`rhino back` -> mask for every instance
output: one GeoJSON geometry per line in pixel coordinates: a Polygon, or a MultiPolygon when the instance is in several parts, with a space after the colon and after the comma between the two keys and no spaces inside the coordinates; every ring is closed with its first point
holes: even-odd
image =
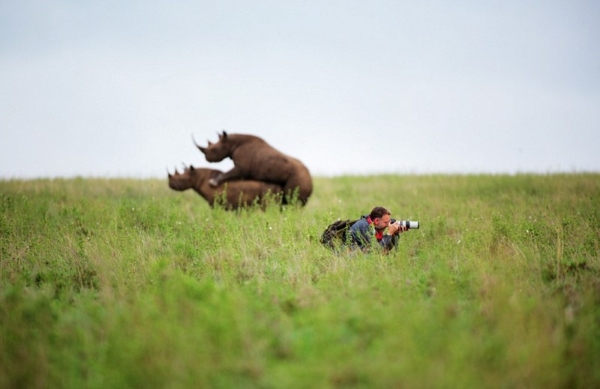
{"type": "Polygon", "coordinates": [[[237,168],[243,172],[245,178],[250,179],[284,184],[289,178],[297,173],[298,165],[295,163],[293,158],[275,149],[269,145],[263,142],[252,142],[239,149],[232,155],[232,159],[237,168]]]}

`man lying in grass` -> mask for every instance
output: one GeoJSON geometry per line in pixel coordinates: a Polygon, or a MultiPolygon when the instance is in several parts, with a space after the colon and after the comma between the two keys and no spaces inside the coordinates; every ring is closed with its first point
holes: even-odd
{"type": "Polygon", "coordinates": [[[339,252],[342,248],[353,250],[359,249],[363,252],[369,252],[373,245],[379,245],[386,253],[398,245],[399,239],[399,234],[410,228],[418,228],[418,222],[414,222],[406,221],[402,222],[391,219],[391,212],[387,209],[378,205],[367,215],[362,216],[361,218],[353,221],[349,220],[339,220],[328,226],[321,236],[321,243],[327,247],[339,252]]]}
{"type": "Polygon", "coordinates": [[[374,238],[379,246],[386,252],[388,252],[398,245],[399,239],[399,235],[407,230],[406,226],[397,221],[392,221],[390,211],[384,207],[376,206],[371,211],[369,215],[364,215],[350,227],[348,236],[350,247],[353,249],[359,248],[364,252],[368,252],[374,243],[374,238]]]}

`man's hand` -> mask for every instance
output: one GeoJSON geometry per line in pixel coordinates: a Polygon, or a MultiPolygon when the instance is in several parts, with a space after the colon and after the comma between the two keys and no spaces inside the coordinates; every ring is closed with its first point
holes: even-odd
{"type": "Polygon", "coordinates": [[[388,228],[388,233],[391,235],[399,234],[408,230],[406,226],[401,226],[399,221],[396,221],[398,222],[389,225],[388,228]]]}

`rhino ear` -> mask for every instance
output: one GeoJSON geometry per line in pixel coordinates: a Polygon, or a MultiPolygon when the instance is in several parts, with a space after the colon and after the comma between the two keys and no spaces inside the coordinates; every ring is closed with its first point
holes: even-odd
{"type": "Polygon", "coordinates": [[[223,136],[225,139],[228,135],[224,130],[223,132],[223,136]]]}
{"type": "Polygon", "coordinates": [[[191,172],[194,172],[195,170],[194,166],[193,165],[189,165],[191,166],[189,167],[191,172]]]}
{"type": "Polygon", "coordinates": [[[208,146],[209,147],[210,147],[214,144],[213,143],[209,141],[211,140],[207,140],[208,146]]]}

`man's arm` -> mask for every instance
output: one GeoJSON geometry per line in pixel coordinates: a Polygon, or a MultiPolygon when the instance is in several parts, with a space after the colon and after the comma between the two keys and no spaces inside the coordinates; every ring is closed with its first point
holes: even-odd
{"type": "Polygon", "coordinates": [[[389,235],[391,234],[385,234],[382,239],[379,243],[381,246],[385,251],[389,251],[395,247],[397,247],[398,242],[400,237],[399,234],[389,235]]]}

